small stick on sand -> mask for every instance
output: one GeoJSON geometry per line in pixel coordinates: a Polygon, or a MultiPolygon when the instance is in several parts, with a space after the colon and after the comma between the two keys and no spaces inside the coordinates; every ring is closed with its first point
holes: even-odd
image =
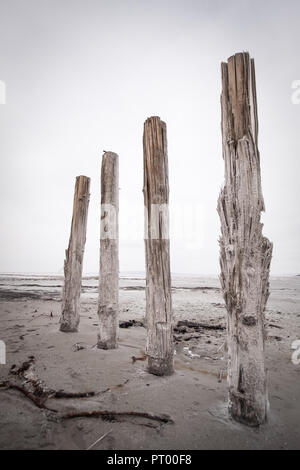
{"type": "Polygon", "coordinates": [[[91,449],[98,443],[103,440],[106,436],[112,432],[112,429],[111,429],[94,442],[93,444],[89,446],[86,450],[90,450],[91,449]]]}

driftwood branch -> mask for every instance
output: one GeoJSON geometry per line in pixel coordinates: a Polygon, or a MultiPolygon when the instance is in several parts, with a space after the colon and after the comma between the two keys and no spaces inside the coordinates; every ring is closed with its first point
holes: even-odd
{"type": "MultiPolygon", "coordinates": [[[[164,414],[156,414],[148,412],[124,411],[98,410],[92,410],[88,411],[74,411],[57,415],[61,419],[67,419],[87,417],[101,417],[112,420],[118,417],[122,417],[131,416],[145,418],[161,422],[162,423],[174,423],[173,419],[168,415],[164,414]]],[[[98,393],[92,392],[94,395],[80,394],[66,394],[59,392],[51,396],[41,398],[28,391],[24,386],[11,383],[7,381],[0,383],[0,388],[16,390],[20,392],[33,402],[38,408],[50,411],[58,414],[58,410],[49,407],[45,404],[48,398],[80,398],[88,396],[94,396],[98,393]]]]}
{"type": "Polygon", "coordinates": [[[186,334],[176,335],[174,334],[173,336],[174,340],[178,342],[185,341],[189,341],[193,339],[197,339],[201,337],[201,335],[197,334],[186,334]]]}
{"type": "Polygon", "coordinates": [[[87,411],[73,411],[66,413],[60,413],[59,410],[51,408],[46,403],[48,399],[58,399],[63,398],[74,399],[78,399],[96,396],[109,390],[109,388],[101,392],[65,392],[62,390],[56,391],[44,386],[41,380],[36,377],[33,367],[34,358],[23,363],[18,369],[15,365],[11,368],[10,373],[16,376],[16,378],[23,381],[20,385],[9,380],[0,382],[0,389],[6,390],[10,389],[19,391],[40,409],[43,409],[52,412],[57,413],[57,417],[61,419],[69,419],[83,417],[101,417],[112,420],[118,417],[134,416],[158,421],[162,423],[173,423],[172,418],[166,414],[156,414],[148,412],[126,411],[93,410],[87,411]]]}
{"type": "Polygon", "coordinates": [[[220,330],[224,330],[227,328],[223,325],[219,324],[212,324],[214,323],[209,324],[198,322],[191,321],[185,320],[181,320],[183,321],[178,321],[177,326],[178,327],[186,326],[186,327],[195,329],[196,331],[198,330],[205,329],[220,330]]]}
{"type": "Polygon", "coordinates": [[[16,390],[20,392],[24,395],[39,408],[49,410],[47,411],[57,412],[57,410],[48,407],[45,402],[48,398],[48,395],[47,397],[43,396],[44,397],[37,396],[26,388],[26,386],[13,383],[9,381],[5,381],[0,383],[0,388],[16,390]]]}
{"type": "Polygon", "coordinates": [[[129,416],[138,417],[144,418],[161,422],[162,423],[174,423],[173,419],[169,415],[165,414],[156,414],[148,412],[126,411],[119,411],[97,410],[92,410],[90,411],[78,411],[70,412],[60,416],[63,419],[67,419],[87,417],[103,417],[107,419],[113,419],[117,417],[129,416]]]}
{"type": "Polygon", "coordinates": [[[55,391],[53,395],[51,395],[51,398],[62,399],[69,399],[84,398],[97,396],[106,392],[110,390],[110,388],[108,388],[104,390],[99,392],[94,391],[86,392],[66,392],[62,390],[58,391],[55,391]]]}
{"type": "Polygon", "coordinates": [[[8,380],[0,383],[0,388],[14,389],[19,391],[22,393],[40,408],[48,409],[55,412],[57,410],[49,409],[45,403],[49,398],[64,399],[68,399],[85,398],[99,395],[106,392],[111,389],[108,388],[102,391],[96,392],[97,391],[79,392],[66,392],[63,390],[56,390],[46,387],[40,379],[36,375],[34,371],[34,356],[31,359],[22,363],[18,368],[14,365],[10,368],[10,373],[20,380],[20,384],[8,380]]]}

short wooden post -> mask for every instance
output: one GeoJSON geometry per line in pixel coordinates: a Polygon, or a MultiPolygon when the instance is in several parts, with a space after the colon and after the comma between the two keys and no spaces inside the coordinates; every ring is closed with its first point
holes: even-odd
{"type": "Polygon", "coordinates": [[[82,278],[82,273],[84,250],[86,238],[86,232],[88,212],[89,198],[90,178],[83,176],[77,176],[76,180],[73,207],[73,213],[69,243],[64,264],[64,284],[62,298],[62,311],[60,321],[60,331],[67,332],[77,332],[80,320],[80,297],[82,278]]]}
{"type": "Polygon", "coordinates": [[[150,373],[157,375],[169,375],[173,373],[173,343],[172,320],[171,285],[170,264],[170,252],[169,229],[168,225],[169,209],[168,205],[169,200],[168,164],[166,124],[157,117],[150,117],[144,124],[143,148],[144,152],[144,181],[145,233],[146,275],[146,308],[147,342],[146,348],[148,359],[148,369],[150,373]]]}
{"type": "Polygon", "coordinates": [[[268,402],[264,347],[265,329],[264,312],[269,293],[269,271],[272,254],[272,244],[262,234],[261,211],[265,211],[261,187],[260,158],[257,145],[258,129],[254,60],[246,53],[239,53],[229,58],[227,63],[222,63],[222,94],[221,99],[222,115],[223,155],[225,166],[225,185],[221,192],[218,203],[222,235],[220,241],[221,284],[228,313],[228,357],[229,409],[232,416],[237,420],[252,426],[264,423],[267,416],[268,402]]]}
{"type": "Polygon", "coordinates": [[[99,330],[97,347],[101,349],[114,349],[118,347],[118,332],[119,290],[119,246],[118,221],[119,199],[119,169],[118,154],[111,152],[104,152],[102,159],[101,178],[101,218],[100,229],[101,233],[100,240],[100,262],[99,285],[99,300],[98,304],[99,330]]]}

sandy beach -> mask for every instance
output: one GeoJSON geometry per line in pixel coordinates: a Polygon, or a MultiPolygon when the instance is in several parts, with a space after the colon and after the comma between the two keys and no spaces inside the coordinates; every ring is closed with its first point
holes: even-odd
{"type": "Polygon", "coordinates": [[[296,449],[300,447],[300,366],[291,362],[291,343],[300,337],[300,277],[271,278],[271,294],[267,305],[266,318],[267,331],[266,358],[268,374],[270,410],[268,423],[258,428],[251,428],[235,422],[228,417],[226,373],[227,365],[226,342],[226,312],[217,277],[172,276],[175,354],[175,374],[169,377],[159,377],[149,374],[146,369],[144,316],[145,312],[145,280],[142,275],[124,274],[120,280],[119,349],[110,351],[99,350],[95,347],[97,339],[97,313],[98,281],[96,276],[84,276],[82,287],[80,328],[78,333],[63,333],[58,331],[63,278],[59,276],[5,275],[0,276],[0,290],[1,340],[6,343],[6,365],[0,365],[0,380],[3,385],[0,389],[0,449],[86,449],[104,434],[109,433],[92,449],[296,449]],[[27,372],[46,390],[61,392],[47,395],[46,407],[40,407],[19,390],[4,385],[10,383],[22,383],[21,365],[29,361],[27,372]],[[73,413],[107,410],[105,416],[65,417],[73,413]],[[71,393],[88,393],[87,397],[62,397],[71,393]]]}

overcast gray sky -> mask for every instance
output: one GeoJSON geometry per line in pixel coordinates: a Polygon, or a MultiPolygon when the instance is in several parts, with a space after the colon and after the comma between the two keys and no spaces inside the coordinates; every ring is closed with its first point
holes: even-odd
{"type": "Polygon", "coordinates": [[[299,242],[300,106],[292,103],[292,83],[300,78],[299,41],[300,31],[300,4],[299,0],[105,0],[0,0],[0,78],[6,85],[6,104],[0,105],[0,208],[1,212],[0,253],[0,272],[62,272],[64,253],[69,238],[75,177],[83,174],[91,177],[91,193],[84,272],[97,272],[99,261],[99,224],[100,162],[103,149],[117,152],[120,158],[120,267],[122,271],[144,271],[142,169],[142,136],[144,119],[157,114],[167,123],[170,179],[171,268],[178,273],[218,274],[220,224],[216,208],[219,191],[223,181],[220,123],[220,63],[236,52],[249,51],[256,63],[263,190],[266,206],[264,234],[274,242],[273,274],[300,274],[300,246],[299,242]]]}

